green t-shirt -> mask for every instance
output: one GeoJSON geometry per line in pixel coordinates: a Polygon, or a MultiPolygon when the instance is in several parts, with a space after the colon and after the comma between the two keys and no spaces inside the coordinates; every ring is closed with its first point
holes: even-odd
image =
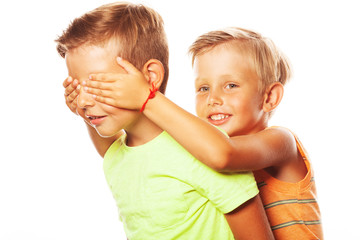
{"type": "Polygon", "coordinates": [[[144,145],[133,147],[126,146],[124,136],[112,144],[104,157],[104,170],[106,179],[118,206],[119,216],[124,226],[128,240],[145,240],[154,239],[158,240],[179,239],[208,239],[225,240],[234,238],[223,214],[230,212],[257,194],[258,190],[252,173],[230,174],[219,174],[197,160],[180,145],[167,132],[163,132],[158,136],[144,145]]]}

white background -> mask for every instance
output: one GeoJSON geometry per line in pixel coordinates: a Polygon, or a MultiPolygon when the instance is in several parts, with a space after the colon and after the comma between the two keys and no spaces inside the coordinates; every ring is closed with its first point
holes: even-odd
{"type": "MultiPolygon", "coordinates": [[[[68,76],[64,61],[56,54],[54,39],[65,29],[72,19],[108,1],[82,0],[43,1],[39,0],[28,1],[20,0],[3,2],[0,7],[0,60],[1,147],[0,160],[0,239],[8,240],[19,239],[54,240],[71,239],[125,239],[121,224],[117,218],[117,209],[102,172],[102,160],[96,153],[87,135],[83,122],[70,112],[64,103],[62,81],[68,76]]],[[[164,19],[170,47],[170,79],[166,96],[193,113],[194,100],[191,65],[187,52],[188,47],[197,36],[208,31],[228,26],[238,26],[255,30],[272,39],[290,59],[294,68],[294,77],[286,89],[286,94],[280,107],[272,119],[272,124],[289,127],[298,134],[310,154],[314,166],[326,239],[360,239],[359,224],[358,182],[359,152],[359,93],[360,17],[355,1],[344,0],[340,1],[249,1],[230,0],[214,1],[173,1],[150,0],[141,2],[156,9],[164,19]]]]}

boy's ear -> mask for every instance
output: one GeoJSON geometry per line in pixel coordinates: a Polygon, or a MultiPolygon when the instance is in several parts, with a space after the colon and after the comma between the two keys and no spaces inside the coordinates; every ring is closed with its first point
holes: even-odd
{"type": "Polygon", "coordinates": [[[164,70],[165,72],[163,65],[159,60],[155,59],[150,59],[145,63],[143,67],[142,72],[150,84],[150,85],[154,83],[154,86],[159,89],[162,83],[164,76],[164,70]]]}
{"type": "Polygon", "coordinates": [[[263,111],[266,112],[270,112],[274,110],[280,103],[282,99],[284,93],[284,89],[283,85],[279,82],[276,82],[272,84],[266,89],[265,95],[264,93],[263,111]]]}

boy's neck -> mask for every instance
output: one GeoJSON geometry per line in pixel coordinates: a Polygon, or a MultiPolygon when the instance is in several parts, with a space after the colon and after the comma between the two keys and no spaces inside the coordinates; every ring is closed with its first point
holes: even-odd
{"type": "Polygon", "coordinates": [[[137,146],[145,144],[153,139],[163,132],[164,131],[146,117],[143,114],[130,129],[126,130],[127,136],[127,142],[126,144],[131,147],[137,146]]]}
{"type": "Polygon", "coordinates": [[[235,133],[231,135],[228,136],[232,137],[242,135],[248,135],[255,134],[264,130],[267,128],[268,128],[268,121],[262,121],[262,120],[258,122],[257,125],[253,126],[252,127],[252,128],[247,130],[247,132],[244,132],[240,134],[239,133],[235,133]]]}

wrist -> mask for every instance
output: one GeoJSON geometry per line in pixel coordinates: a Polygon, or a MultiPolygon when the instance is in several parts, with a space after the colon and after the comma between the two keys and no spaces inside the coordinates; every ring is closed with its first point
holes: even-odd
{"type": "Polygon", "coordinates": [[[146,99],[143,103],[141,107],[140,112],[143,112],[145,110],[146,106],[151,99],[155,98],[156,94],[158,90],[159,89],[155,87],[154,83],[152,83],[152,85],[148,92],[147,98],[146,99]]]}

